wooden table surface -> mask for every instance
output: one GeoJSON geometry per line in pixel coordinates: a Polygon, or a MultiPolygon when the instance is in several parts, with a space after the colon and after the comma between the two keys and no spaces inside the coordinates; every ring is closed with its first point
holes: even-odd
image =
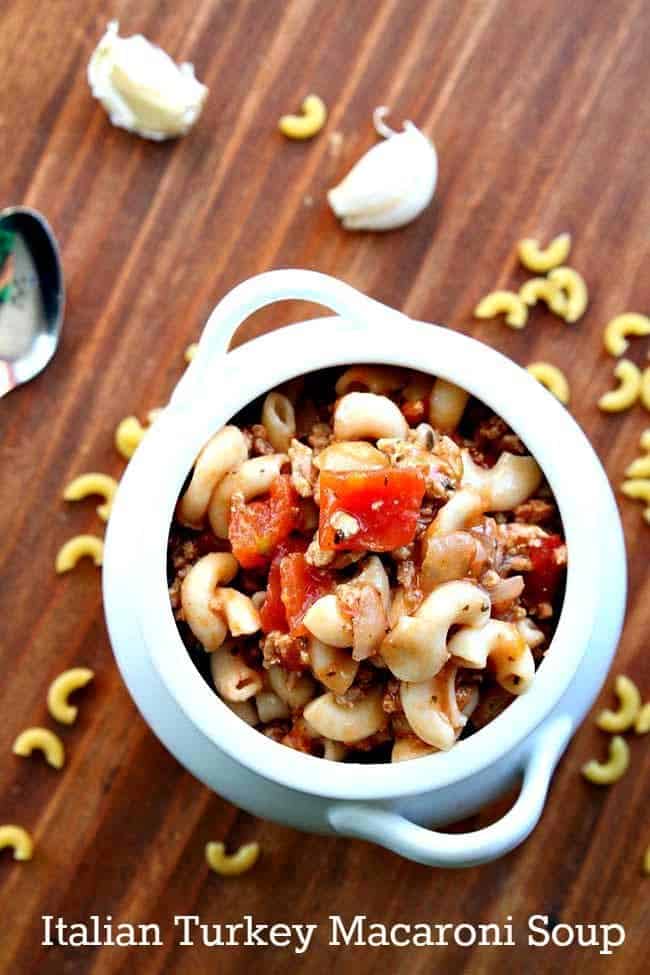
{"type": "MultiPolygon", "coordinates": [[[[544,357],[564,367],[571,381],[573,411],[617,484],[649,419],[640,406],[619,417],[600,414],[595,400],[611,383],[613,360],[601,350],[601,328],[614,313],[650,309],[648,156],[650,17],[644,0],[597,4],[591,0],[430,0],[252,0],[198,0],[194,3],[66,0],[35,6],[27,0],[5,0],[0,35],[2,204],[29,204],[45,212],[61,242],[68,294],[61,350],[44,375],[0,403],[0,630],[3,678],[0,684],[0,822],[19,822],[34,832],[37,853],[28,865],[1,858],[0,969],[3,973],[188,973],[301,970],[448,972],[497,973],[505,963],[515,971],[647,972],[650,881],[639,874],[646,844],[650,754],[645,740],[632,741],[632,770],[614,789],[601,791],[581,780],[583,760],[604,750],[605,740],[590,720],[579,730],[555,776],[548,805],[533,838],[500,862],[458,873],[427,869],[361,842],[313,837],[250,818],[194,781],[161,746],[139,717],[114,666],[102,615],[99,573],[86,561],[64,578],[53,574],[55,552],[71,533],[102,530],[91,502],[65,506],[61,487],[75,474],[96,469],[119,476],[124,465],[111,444],[118,420],[164,403],[183,368],[183,350],[195,338],[214,303],[234,284],[269,267],[302,266],[327,272],[419,318],[438,321],[483,339],[523,364],[544,357]],[[211,92],[196,130],[179,142],[153,145],[112,127],[85,84],[86,63],[108,17],[119,16],[125,33],[143,31],[180,59],[192,60],[211,92]],[[259,921],[326,921],[330,912],[382,921],[504,921],[512,914],[520,944],[514,948],[328,948],[324,929],[309,953],[297,958],[290,949],[176,948],[170,922],[175,913],[197,913],[206,921],[236,920],[249,912],[259,921]],[[374,141],[370,112],[383,102],[433,136],[441,159],[436,203],[408,228],[383,235],[349,234],[337,226],[324,194],[374,141]],[[588,315],[572,328],[538,309],[523,332],[472,320],[472,309],[484,292],[523,281],[513,245],[524,234],[547,238],[567,228],[575,235],[571,261],[590,283],[588,315]],[[69,758],[63,772],[11,756],[12,739],[25,726],[48,721],[44,697],[51,678],[70,665],[89,665],[98,676],[83,695],[78,723],[62,732],[69,758]],[[161,923],[167,942],[162,948],[41,948],[42,913],[79,921],[93,914],[161,923]],[[560,922],[623,922],[627,943],[610,958],[592,949],[526,947],[526,919],[536,912],[560,922]],[[205,867],[202,848],[208,839],[259,840],[264,853],[256,869],[239,880],[221,880],[205,867]],[[288,143],[276,130],[276,119],[313,89],[331,108],[327,128],[311,143],[288,143]]],[[[648,693],[648,540],[639,505],[622,500],[630,573],[628,617],[614,671],[630,673],[648,693]]],[[[242,340],[303,315],[304,308],[285,306],[255,317],[239,333],[242,340]]],[[[636,340],[630,354],[641,365],[648,351],[647,340],[636,340]]]]}

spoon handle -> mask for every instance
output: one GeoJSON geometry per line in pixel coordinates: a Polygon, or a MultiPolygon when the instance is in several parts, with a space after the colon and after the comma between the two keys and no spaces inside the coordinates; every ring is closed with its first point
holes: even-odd
{"type": "Polygon", "coordinates": [[[9,362],[0,358],[0,399],[13,389],[17,385],[17,381],[12,364],[9,362]]]}

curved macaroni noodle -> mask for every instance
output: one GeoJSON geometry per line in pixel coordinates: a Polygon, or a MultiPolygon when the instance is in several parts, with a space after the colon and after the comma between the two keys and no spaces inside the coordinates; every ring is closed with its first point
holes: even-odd
{"type": "Polygon", "coordinates": [[[534,459],[530,455],[522,456],[503,452],[494,466],[490,468],[484,468],[476,464],[467,450],[463,450],[463,470],[462,485],[471,487],[479,492],[483,500],[484,510],[497,512],[512,509],[526,500],[536,491],[542,481],[542,472],[534,459]]]}
{"type": "Polygon", "coordinates": [[[650,454],[636,459],[627,467],[625,474],[628,479],[650,478],[650,454]]]}
{"type": "Polygon", "coordinates": [[[146,431],[136,416],[129,416],[120,421],[116,429],[114,439],[115,445],[118,451],[124,459],[129,460],[133,455],[145,435],[146,431]]]}
{"type": "Polygon", "coordinates": [[[614,375],[619,381],[619,387],[615,390],[604,394],[598,401],[599,408],[606,412],[619,412],[630,408],[638,400],[641,390],[641,372],[635,364],[628,360],[622,359],[614,369],[614,375]]]}
{"type": "Polygon", "coordinates": [[[583,776],[589,781],[598,785],[609,785],[619,780],[629,767],[629,746],[623,737],[615,734],[610,740],[608,758],[606,762],[602,763],[592,759],[585,764],[582,769],[583,776]]]}
{"type": "Polygon", "coordinates": [[[631,480],[624,481],[621,487],[622,492],[628,497],[635,500],[641,500],[650,505],[650,478],[640,478],[631,480]]]}
{"type": "Polygon", "coordinates": [[[87,685],[94,677],[94,673],[90,668],[77,667],[65,671],[52,681],[48,690],[47,699],[48,711],[53,718],[63,724],[69,725],[75,722],[78,712],[77,706],[70,704],[68,699],[71,694],[87,685]]]}
{"type": "Polygon", "coordinates": [[[244,462],[248,455],[248,446],[242,433],[236,426],[230,425],[224,427],[210,439],[197,458],[189,485],[177,505],[176,516],[181,523],[189,526],[201,527],[215,489],[219,485],[229,472],[244,462]]]}
{"type": "Polygon", "coordinates": [[[526,305],[533,306],[541,299],[545,302],[553,313],[564,318],[568,311],[568,303],[566,295],[557,283],[547,278],[538,277],[530,279],[519,288],[519,296],[526,305]]]}
{"type": "Polygon", "coordinates": [[[315,601],[305,614],[303,624],[312,636],[323,643],[335,648],[344,648],[353,646],[353,631],[351,622],[342,612],[335,594],[328,594],[315,601]]]}
{"type": "Polygon", "coordinates": [[[88,534],[73,536],[59,550],[56,557],[55,566],[56,572],[60,574],[67,572],[73,569],[81,558],[86,557],[92,558],[96,566],[101,566],[103,561],[104,543],[100,537],[88,534]]]}
{"type": "Polygon", "coordinates": [[[641,706],[641,696],[637,687],[626,675],[620,675],[616,678],[615,689],[620,705],[616,711],[605,709],[599,713],[596,719],[596,724],[601,730],[611,733],[617,733],[626,731],[632,727],[637,719],[641,706]]]}
{"type": "Polygon", "coordinates": [[[640,397],[642,404],[646,410],[650,411],[650,367],[646,367],[642,373],[640,393],[640,397]]]}
{"type": "Polygon", "coordinates": [[[551,392],[564,405],[568,404],[570,397],[570,387],[565,375],[559,368],[549,363],[540,361],[532,363],[526,367],[528,372],[551,392]]]}
{"type": "Polygon", "coordinates": [[[208,842],[205,848],[205,858],[210,869],[222,876],[237,876],[247,872],[254,866],[260,856],[260,848],[258,843],[254,842],[243,845],[232,855],[225,854],[225,845],[220,842],[208,842]]]}
{"type": "Polygon", "coordinates": [[[336,440],[377,440],[381,438],[406,437],[409,428],[406,419],[395,403],[387,397],[371,393],[351,392],[342,397],[337,403],[334,413],[334,435],[336,440]]]}
{"type": "Polygon", "coordinates": [[[527,306],[517,293],[505,290],[497,290],[484,297],[475,308],[474,313],[475,317],[482,319],[493,318],[501,314],[505,314],[505,320],[507,324],[516,329],[521,329],[526,325],[528,316],[527,306]]]}
{"type": "Polygon", "coordinates": [[[245,702],[259,694],[263,687],[262,675],[248,665],[234,645],[229,642],[221,646],[211,654],[210,663],[211,673],[216,690],[226,701],[238,703],[245,702]]]}
{"type": "Polygon", "coordinates": [[[408,381],[408,374],[402,369],[395,367],[376,365],[366,366],[358,365],[351,367],[344,372],[338,380],[335,386],[336,395],[341,397],[352,391],[365,391],[380,395],[395,392],[405,387],[408,381]]]}
{"type": "Polygon", "coordinates": [[[650,335],[650,318],[644,315],[636,313],[623,313],[613,318],[606,326],[603,333],[603,340],[605,348],[610,354],[616,357],[622,356],[629,346],[627,336],[641,337],[650,335]]]}
{"type": "Polygon", "coordinates": [[[634,728],[636,734],[642,735],[650,732],[650,701],[641,707],[635,721],[634,728]]]}
{"type": "Polygon", "coordinates": [[[215,535],[220,538],[228,538],[231,503],[236,492],[240,493],[246,502],[268,491],[280,473],[282,467],[290,462],[287,454],[275,454],[256,457],[246,460],[235,470],[225,476],[216,486],[209,502],[208,519],[215,535]]]}
{"type": "Polygon", "coordinates": [[[429,421],[431,425],[447,433],[453,432],[461,420],[470,395],[460,387],[438,377],[433,384],[429,399],[429,421]]]}
{"type": "Polygon", "coordinates": [[[13,849],[13,859],[19,861],[27,861],[31,859],[33,854],[33,842],[29,833],[23,828],[17,825],[11,824],[0,825],[0,850],[9,847],[13,849]]]}
{"type": "Polygon", "coordinates": [[[300,115],[283,115],[278,122],[278,126],[281,132],[288,138],[296,140],[302,140],[311,138],[323,128],[327,118],[327,110],[325,104],[321,98],[314,94],[310,94],[303,100],[300,115]]]}
{"type": "Polygon", "coordinates": [[[566,293],[567,303],[566,311],[562,317],[569,323],[575,323],[585,313],[588,303],[588,293],[586,284],[580,273],[569,267],[557,267],[549,272],[548,278],[552,283],[557,285],[566,293]]]}
{"type": "Polygon", "coordinates": [[[464,627],[458,630],[449,642],[447,650],[462,667],[484,669],[489,659],[495,670],[498,683],[511,693],[518,695],[528,690],[534,676],[534,662],[530,649],[516,624],[490,619],[482,629],[476,629],[464,627]]]}
{"type": "Polygon", "coordinates": [[[296,433],[296,425],[294,409],[290,400],[282,394],[275,391],[268,394],[264,401],[261,418],[271,444],[276,451],[286,453],[296,433]]]}
{"type": "Polygon", "coordinates": [[[65,761],[65,753],[64,746],[61,740],[55,733],[48,729],[40,727],[33,727],[25,730],[18,735],[13,744],[12,750],[15,755],[22,757],[29,757],[35,749],[43,753],[49,765],[56,769],[61,769],[65,761]]]}
{"type": "Polygon", "coordinates": [[[237,573],[239,566],[237,560],[229,553],[209,553],[195,563],[182,581],[181,590],[181,604],[185,620],[195,636],[208,652],[216,651],[226,639],[227,627],[221,605],[215,609],[212,602],[218,587],[232,580],[237,573]]]}
{"type": "Polygon", "coordinates": [[[571,244],[571,234],[564,232],[553,238],[546,248],[541,248],[538,240],[531,238],[522,239],[518,245],[518,254],[521,262],[527,269],[539,273],[544,273],[564,263],[569,255],[571,244]]]}
{"type": "Polygon", "coordinates": [[[382,707],[381,694],[376,687],[351,704],[340,704],[331,691],[313,700],[305,707],[304,716],[309,725],[320,735],[331,740],[346,743],[355,743],[377,733],[386,724],[386,716],[382,707]]]}
{"type": "Polygon", "coordinates": [[[105,503],[97,507],[97,513],[103,521],[108,521],[114,496],[118,485],[114,477],[100,473],[87,473],[72,480],[64,489],[63,498],[68,501],[75,501],[83,499],[90,495],[101,495],[105,498],[105,503]]]}

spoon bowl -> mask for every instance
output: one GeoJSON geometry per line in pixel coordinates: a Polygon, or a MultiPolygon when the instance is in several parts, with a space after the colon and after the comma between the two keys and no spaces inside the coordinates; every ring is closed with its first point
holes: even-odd
{"type": "Polygon", "coordinates": [[[42,371],[54,355],[59,341],[64,309],[64,284],[58,244],[49,225],[43,216],[33,209],[18,206],[0,210],[0,398],[18,385],[28,381],[42,371]]]}

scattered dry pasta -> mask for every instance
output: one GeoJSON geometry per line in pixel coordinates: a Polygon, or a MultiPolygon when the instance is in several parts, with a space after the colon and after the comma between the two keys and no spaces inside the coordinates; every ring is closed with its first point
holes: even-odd
{"type": "Polygon", "coordinates": [[[646,452],[650,452],[650,427],[642,433],[640,440],[640,446],[642,450],[646,452]]]}
{"type": "Polygon", "coordinates": [[[129,460],[133,455],[145,434],[145,430],[135,416],[128,416],[119,423],[115,433],[114,442],[118,451],[124,459],[129,460]]]}
{"type": "Polygon", "coordinates": [[[625,472],[627,478],[637,479],[640,478],[650,478],[650,454],[635,459],[627,468],[625,472]]]}
{"type": "Polygon", "coordinates": [[[601,730],[611,733],[623,732],[629,730],[634,724],[638,716],[641,706],[641,696],[635,683],[624,675],[620,675],[616,678],[615,691],[620,703],[619,708],[615,711],[606,708],[600,712],[596,719],[596,724],[601,730]]]}
{"type": "Polygon", "coordinates": [[[186,363],[191,363],[195,357],[198,350],[198,343],[192,343],[185,348],[184,357],[186,363]]]}
{"type": "Polygon", "coordinates": [[[13,848],[13,859],[19,861],[26,861],[31,859],[33,854],[33,842],[29,833],[22,827],[12,824],[0,825],[0,850],[9,847],[13,848]]]}
{"type": "Polygon", "coordinates": [[[629,360],[623,359],[617,365],[614,371],[614,375],[619,381],[618,388],[603,395],[598,402],[599,408],[606,412],[619,412],[630,408],[638,399],[641,388],[641,373],[637,366],[629,360]]]}
{"type": "Polygon", "coordinates": [[[549,272],[548,279],[558,286],[566,293],[567,301],[566,313],[562,317],[569,323],[575,323],[584,313],[588,304],[588,293],[585,281],[575,269],[568,267],[557,267],[549,272]]]}
{"type": "Polygon", "coordinates": [[[327,110],[324,102],[318,95],[310,94],[303,100],[300,115],[285,115],[280,118],[278,125],[281,132],[288,138],[298,140],[309,139],[318,133],[324,126],[327,116],[327,110]]]}
{"type": "Polygon", "coordinates": [[[474,311],[475,317],[483,319],[493,318],[501,314],[505,314],[505,322],[513,328],[521,329],[526,325],[528,315],[527,306],[517,293],[506,290],[498,290],[488,294],[479,302],[474,311]]]}
{"type": "Polygon", "coordinates": [[[61,740],[55,733],[48,729],[40,727],[33,727],[25,730],[18,735],[13,744],[12,750],[15,755],[22,757],[29,757],[35,749],[41,751],[49,765],[56,769],[61,769],[65,761],[65,753],[64,746],[61,740]]]}
{"type": "Polygon", "coordinates": [[[594,759],[587,762],[582,769],[583,776],[593,784],[602,785],[611,785],[620,779],[629,767],[629,747],[623,736],[615,735],[610,739],[608,759],[603,764],[594,759]]]}
{"type": "Polygon", "coordinates": [[[547,304],[552,312],[563,318],[567,315],[568,309],[567,297],[560,286],[548,278],[536,277],[529,280],[523,284],[519,290],[519,296],[526,305],[533,306],[541,299],[547,304]]]}
{"type": "Polygon", "coordinates": [[[527,367],[527,371],[553,394],[564,405],[568,404],[570,397],[570,387],[565,375],[558,367],[546,362],[541,361],[532,363],[527,367]]]}
{"type": "Polygon", "coordinates": [[[571,244],[571,235],[565,231],[554,238],[546,248],[541,248],[538,239],[526,238],[521,240],[518,245],[518,253],[521,263],[528,269],[537,273],[545,273],[565,262],[569,255],[571,244]]]}
{"type": "Polygon", "coordinates": [[[82,557],[91,557],[96,566],[101,566],[103,561],[104,542],[100,537],[88,534],[80,534],[69,539],[59,550],[56,557],[55,568],[57,573],[61,574],[73,569],[82,557]]]}
{"type": "Polygon", "coordinates": [[[63,495],[64,500],[71,501],[81,500],[90,495],[102,495],[105,499],[105,503],[97,507],[97,513],[103,521],[108,521],[110,514],[113,500],[118,484],[114,478],[105,474],[93,472],[81,475],[74,479],[65,487],[63,495]]]}
{"type": "Polygon", "coordinates": [[[642,866],[642,870],[645,875],[650,875],[650,847],[649,845],[645,852],[643,859],[642,866]]]}
{"type": "Polygon", "coordinates": [[[646,410],[650,411],[650,367],[646,367],[643,372],[641,380],[640,397],[642,403],[646,410]]]}
{"type": "Polygon", "coordinates": [[[205,856],[208,866],[215,872],[222,876],[235,876],[240,875],[250,870],[258,860],[260,852],[259,844],[255,842],[242,845],[233,855],[225,854],[225,845],[220,842],[207,842],[205,849],[205,856]]]}
{"type": "Polygon", "coordinates": [[[627,312],[614,317],[606,326],[603,333],[603,340],[605,348],[612,356],[619,357],[626,351],[629,345],[627,335],[640,336],[650,335],[650,318],[642,314],[627,312]]]}
{"type": "Polygon", "coordinates": [[[628,480],[624,481],[621,487],[622,492],[631,499],[644,501],[645,503],[650,504],[650,478],[637,478],[639,479],[628,480]]]}
{"type": "Polygon", "coordinates": [[[87,685],[94,678],[94,673],[90,668],[77,667],[64,671],[54,679],[48,690],[47,699],[48,711],[53,718],[63,724],[73,724],[78,714],[78,708],[74,705],[70,704],[68,698],[75,691],[87,685]]]}
{"type": "Polygon", "coordinates": [[[640,735],[647,734],[650,730],[650,701],[641,707],[637,716],[634,726],[635,733],[640,735]]]}

